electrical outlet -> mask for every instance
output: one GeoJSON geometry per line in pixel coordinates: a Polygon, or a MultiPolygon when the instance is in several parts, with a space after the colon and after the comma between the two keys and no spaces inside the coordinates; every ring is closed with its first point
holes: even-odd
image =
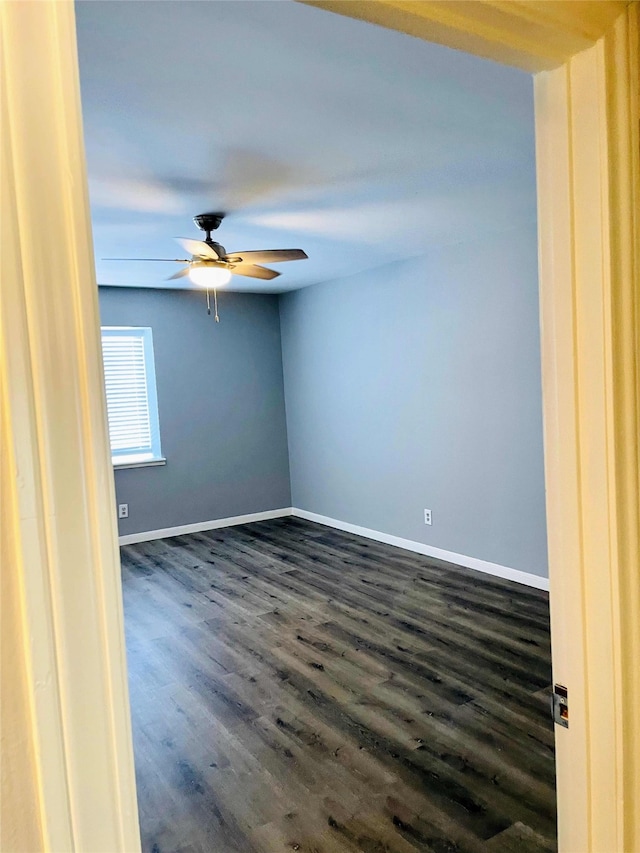
{"type": "Polygon", "coordinates": [[[128,518],[129,512],[128,503],[118,504],[118,519],[128,518]]]}
{"type": "Polygon", "coordinates": [[[424,523],[427,525],[432,525],[432,514],[430,509],[424,509],[424,523]]]}

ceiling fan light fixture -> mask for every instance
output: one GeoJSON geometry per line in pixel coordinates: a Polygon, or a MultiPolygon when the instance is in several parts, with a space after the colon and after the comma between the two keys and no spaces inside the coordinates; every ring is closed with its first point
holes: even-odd
{"type": "Polygon", "coordinates": [[[230,282],[232,275],[230,270],[219,266],[208,265],[204,266],[192,266],[189,270],[189,277],[194,284],[204,288],[215,289],[224,286],[230,282]]]}

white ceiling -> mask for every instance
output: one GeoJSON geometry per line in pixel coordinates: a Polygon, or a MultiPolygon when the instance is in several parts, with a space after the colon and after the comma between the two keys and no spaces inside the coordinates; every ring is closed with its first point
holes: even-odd
{"type": "Polygon", "coordinates": [[[179,265],[103,261],[107,257],[183,257],[172,236],[202,237],[190,217],[213,209],[230,211],[214,237],[230,251],[301,247],[310,260],[278,265],[282,277],[268,283],[234,276],[229,289],[280,292],[348,275],[428,251],[434,245],[481,238],[484,234],[535,221],[535,181],[532,78],[528,74],[380,28],[286,0],[182,0],[103,2],[80,0],[76,5],[83,108],[98,280],[100,284],[161,287],[179,265]]]}

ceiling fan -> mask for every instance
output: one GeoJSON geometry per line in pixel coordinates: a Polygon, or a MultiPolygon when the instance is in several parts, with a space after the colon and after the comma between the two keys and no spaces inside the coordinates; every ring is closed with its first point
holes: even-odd
{"type": "Polygon", "coordinates": [[[216,289],[230,282],[232,274],[266,280],[271,280],[281,274],[277,271],[261,265],[264,263],[278,263],[286,261],[308,259],[306,253],[300,249],[263,250],[227,253],[225,247],[211,239],[211,232],[219,227],[226,214],[220,212],[211,212],[195,216],[193,221],[206,235],[204,240],[197,240],[189,238],[176,238],[178,243],[191,254],[191,258],[160,259],[156,258],[107,258],[103,260],[166,261],[189,264],[166,280],[173,280],[188,276],[196,284],[207,289],[207,307],[210,314],[209,291],[214,289],[214,298],[216,306],[215,318],[218,323],[216,289]]]}

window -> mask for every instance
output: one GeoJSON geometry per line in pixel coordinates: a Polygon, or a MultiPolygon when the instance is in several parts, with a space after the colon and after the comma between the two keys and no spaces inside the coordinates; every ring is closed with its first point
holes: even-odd
{"type": "Polygon", "coordinates": [[[161,454],[152,336],[151,327],[102,327],[102,345],[112,463],[119,467],[155,464],[161,464],[165,461],[161,454]]]}

